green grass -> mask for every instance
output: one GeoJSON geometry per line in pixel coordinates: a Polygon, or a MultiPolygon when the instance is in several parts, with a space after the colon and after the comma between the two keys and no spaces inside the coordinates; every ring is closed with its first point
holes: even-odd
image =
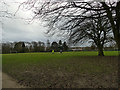
{"type": "MultiPolygon", "coordinates": [[[[59,62],[60,63],[66,60],[68,60],[72,58],[72,59],[76,58],[77,59],[82,56],[97,56],[98,52],[92,51],[84,51],[80,52],[65,52],[61,54],[57,52],[53,54],[49,53],[26,53],[10,54],[4,54],[2,55],[3,61],[3,67],[4,65],[3,71],[6,70],[4,71],[9,71],[5,69],[11,69],[13,67],[18,67],[25,64],[29,65],[30,64],[35,65],[33,64],[38,64],[41,65],[39,64],[53,63],[51,64],[59,62]]],[[[116,56],[119,54],[115,51],[105,51],[104,54],[105,52],[105,56],[116,56]]],[[[22,70],[22,67],[21,68],[22,70]]]]}
{"type": "MultiPolygon", "coordinates": [[[[106,57],[101,57],[97,56],[98,52],[92,51],[83,51],[79,52],[64,52],[61,54],[57,52],[53,53],[55,54],[47,53],[27,53],[9,54],[3,54],[2,56],[2,60],[3,72],[7,73],[8,74],[14,78],[20,83],[26,86],[33,87],[48,87],[51,85],[54,87],[52,84],[56,81],[59,88],[61,86],[59,85],[63,85],[64,88],[65,86],[63,84],[68,84],[68,82],[74,86],[73,82],[69,81],[68,81],[65,83],[64,80],[69,80],[72,78],[74,79],[79,77],[79,76],[83,74],[90,75],[104,75],[102,74],[110,75],[113,73],[115,73],[117,69],[117,58],[116,56],[118,55],[117,51],[106,51],[104,52],[106,57]],[[64,77],[64,78],[62,77],[63,75],[64,77]],[[62,76],[61,74],[62,72],[62,76]],[[58,81],[59,79],[60,81],[58,81]],[[50,77],[52,78],[49,78],[50,77]],[[29,83],[30,82],[32,83],[29,83]],[[61,84],[60,83],[61,81],[61,84]]],[[[55,87],[57,87],[56,85],[55,87]]]]}

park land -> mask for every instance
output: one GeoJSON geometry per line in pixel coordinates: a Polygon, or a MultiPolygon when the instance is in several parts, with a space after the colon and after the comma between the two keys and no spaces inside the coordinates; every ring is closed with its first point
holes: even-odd
{"type": "Polygon", "coordinates": [[[118,52],[116,51],[105,51],[105,56],[97,56],[98,52],[94,51],[83,51],[79,52],[63,52],[62,54],[58,52],[53,53],[55,54],[47,53],[24,53],[8,54],[4,54],[2,55],[3,59],[3,72],[7,74],[13,78],[21,85],[26,87],[39,88],[117,88],[118,86],[118,82],[117,84],[118,79],[117,75],[118,69],[118,56],[117,58],[118,52]]]}

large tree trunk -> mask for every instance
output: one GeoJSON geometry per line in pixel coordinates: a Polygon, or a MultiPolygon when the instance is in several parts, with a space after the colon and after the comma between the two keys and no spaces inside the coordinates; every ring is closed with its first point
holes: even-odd
{"type": "Polygon", "coordinates": [[[104,56],[103,48],[99,47],[101,48],[98,48],[98,56],[104,56]]]}
{"type": "Polygon", "coordinates": [[[105,2],[101,2],[103,6],[106,10],[107,16],[110,21],[113,31],[114,37],[118,47],[119,57],[120,55],[120,1],[116,3],[118,4],[117,5],[115,10],[116,14],[116,21],[114,20],[112,15],[112,11],[110,11],[109,7],[106,3],[105,5],[105,2]]]}
{"type": "Polygon", "coordinates": [[[104,56],[103,47],[100,43],[98,45],[97,43],[98,52],[98,56],[104,56]]]}
{"type": "Polygon", "coordinates": [[[120,40],[117,41],[118,51],[120,57],[120,40]]]}

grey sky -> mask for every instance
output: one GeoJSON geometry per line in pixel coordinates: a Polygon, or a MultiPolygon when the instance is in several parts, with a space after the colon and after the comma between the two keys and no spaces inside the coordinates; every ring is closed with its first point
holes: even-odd
{"type": "MultiPolygon", "coordinates": [[[[10,18],[7,18],[2,17],[2,42],[6,42],[23,41],[29,41],[27,42],[34,41],[42,41],[46,43],[46,42],[49,38],[50,41],[57,41],[57,42],[61,39],[63,41],[67,40],[66,39],[66,36],[65,38],[63,37],[51,36],[53,37],[47,37],[47,36],[44,32],[46,31],[47,27],[43,27],[41,24],[42,21],[38,20],[33,20],[35,21],[29,24],[28,23],[29,19],[30,21],[31,19],[34,15],[32,11],[30,10],[25,10],[22,6],[16,14],[15,13],[17,10],[20,3],[21,2],[26,1],[24,0],[1,0],[7,2],[7,5],[2,5],[2,10],[6,11],[6,10],[10,13],[15,14],[15,16],[10,16],[10,18]]],[[[88,42],[86,45],[86,43],[83,45],[81,46],[89,46],[88,42]]],[[[6,14],[2,13],[6,16],[8,15],[6,14]]],[[[76,45],[79,46],[79,45],[80,44],[76,45]]],[[[9,15],[7,16],[9,17],[9,15]]]]}
{"type": "MultiPolygon", "coordinates": [[[[41,41],[46,42],[48,38],[51,41],[57,41],[61,38],[59,37],[54,37],[56,36],[51,37],[47,37],[44,32],[46,31],[46,27],[44,27],[41,25],[41,21],[36,20],[33,22],[29,24],[28,25],[28,20],[26,20],[32,18],[33,14],[33,12],[31,11],[26,11],[21,7],[19,11],[16,13],[15,17],[9,18],[2,18],[2,40],[3,42],[10,41],[41,41]],[[23,18],[25,19],[22,19],[23,18]]],[[[6,10],[7,9],[9,13],[10,13],[14,14],[17,10],[19,3],[17,2],[21,1],[21,2],[25,0],[8,0],[8,1],[6,0],[8,6],[7,7],[6,9],[3,5],[4,10],[6,10]]]]}

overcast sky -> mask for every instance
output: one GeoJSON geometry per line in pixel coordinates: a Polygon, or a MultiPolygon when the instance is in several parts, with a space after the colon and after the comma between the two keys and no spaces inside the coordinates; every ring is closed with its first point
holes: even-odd
{"type": "Polygon", "coordinates": [[[12,15],[12,18],[2,18],[2,41],[4,42],[13,41],[11,42],[16,41],[41,41],[45,42],[49,39],[51,41],[57,41],[61,39],[60,37],[54,37],[56,36],[50,37],[49,37],[44,33],[46,30],[46,26],[45,28],[42,24],[41,26],[41,21],[35,20],[33,21],[35,22],[29,23],[27,22],[30,20],[26,20],[32,18],[33,16],[33,12],[31,11],[26,11],[21,8],[20,9],[16,14],[14,13],[17,11],[19,4],[18,2],[20,1],[22,2],[25,0],[6,0],[7,4],[7,7],[6,5],[2,5],[2,9],[4,9],[4,11],[7,9],[9,13],[15,14],[15,16],[14,18],[12,15]]]}
{"type": "MultiPolygon", "coordinates": [[[[46,40],[54,41],[58,42],[60,40],[64,41],[67,39],[63,37],[59,37],[55,36],[49,37],[45,34],[47,27],[45,27],[42,25],[41,24],[42,21],[36,20],[33,21],[35,22],[30,23],[27,21],[31,20],[31,19],[34,15],[32,11],[28,10],[26,10],[21,7],[17,13],[16,14],[14,13],[17,11],[18,7],[21,2],[25,1],[25,0],[0,0],[0,4],[1,4],[1,1],[3,1],[8,2],[4,5],[5,4],[0,5],[0,7],[0,11],[6,11],[7,9],[8,13],[15,14],[14,16],[9,15],[2,12],[3,13],[0,13],[0,15],[7,16],[8,16],[7,18],[3,17],[2,18],[2,23],[0,19],[0,21],[2,29],[2,42],[8,42],[21,41],[25,41],[29,42],[34,41],[41,41],[46,43],[48,41],[46,40]]],[[[89,46],[87,42],[87,44],[85,42],[85,44],[81,46],[89,46]]],[[[78,45],[80,44],[76,45],[76,46],[80,46],[78,45]]]]}

